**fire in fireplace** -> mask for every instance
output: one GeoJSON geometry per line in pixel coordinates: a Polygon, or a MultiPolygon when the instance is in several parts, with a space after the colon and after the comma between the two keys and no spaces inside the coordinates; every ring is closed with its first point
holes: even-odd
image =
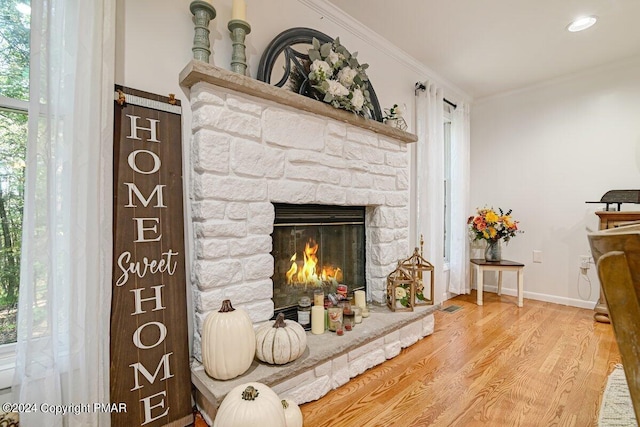
{"type": "Polygon", "coordinates": [[[322,289],[325,295],[336,292],[337,285],[346,284],[349,290],[365,289],[365,208],[360,206],[352,207],[317,205],[305,205],[275,204],[275,214],[274,229],[272,236],[273,246],[272,253],[275,264],[273,280],[273,297],[275,313],[284,312],[287,318],[295,319],[298,302],[302,296],[308,296],[313,300],[314,289],[322,289]]]}

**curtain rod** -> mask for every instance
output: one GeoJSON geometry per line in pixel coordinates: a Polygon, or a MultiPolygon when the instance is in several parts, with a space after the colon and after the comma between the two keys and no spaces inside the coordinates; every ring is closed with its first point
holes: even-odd
{"type": "MultiPolygon", "coordinates": [[[[416,82],[414,87],[415,91],[415,95],[417,96],[417,92],[420,91],[424,91],[426,90],[426,86],[421,82],[416,82]]],[[[445,98],[443,98],[443,101],[455,109],[457,108],[457,105],[453,103],[445,98]]]]}

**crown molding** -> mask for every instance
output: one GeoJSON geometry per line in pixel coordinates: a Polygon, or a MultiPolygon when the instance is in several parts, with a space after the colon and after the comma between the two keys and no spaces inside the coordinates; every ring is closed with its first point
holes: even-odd
{"type": "Polygon", "coordinates": [[[431,81],[442,87],[447,98],[454,102],[465,102],[469,103],[474,99],[424,64],[420,62],[400,48],[389,41],[327,0],[297,0],[302,4],[311,9],[369,45],[377,49],[387,56],[402,64],[411,70],[424,77],[423,79],[431,81]]]}

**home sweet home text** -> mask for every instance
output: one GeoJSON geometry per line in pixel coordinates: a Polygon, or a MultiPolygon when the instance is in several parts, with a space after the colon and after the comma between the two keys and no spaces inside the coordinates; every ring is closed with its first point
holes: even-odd
{"type": "Polygon", "coordinates": [[[126,403],[127,412],[112,412],[112,426],[186,426],[192,422],[187,326],[182,172],[181,121],[179,105],[170,105],[167,98],[117,86],[126,98],[122,104],[117,99],[114,103],[114,213],[110,361],[110,403],[126,403]]]}

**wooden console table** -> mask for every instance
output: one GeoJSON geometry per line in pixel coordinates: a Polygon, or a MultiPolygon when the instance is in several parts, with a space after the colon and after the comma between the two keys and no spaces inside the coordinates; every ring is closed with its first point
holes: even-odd
{"type": "Polygon", "coordinates": [[[599,217],[600,221],[599,225],[599,229],[602,230],[614,228],[621,226],[626,225],[640,221],[640,211],[599,211],[594,213],[599,217]]]}
{"type": "MultiPolygon", "coordinates": [[[[599,229],[602,230],[609,229],[631,224],[640,221],[640,211],[599,211],[594,213],[600,218],[599,229]]],[[[594,309],[595,312],[594,317],[595,320],[602,323],[610,323],[608,308],[606,302],[603,292],[600,289],[600,295],[597,303],[594,309]]]]}

